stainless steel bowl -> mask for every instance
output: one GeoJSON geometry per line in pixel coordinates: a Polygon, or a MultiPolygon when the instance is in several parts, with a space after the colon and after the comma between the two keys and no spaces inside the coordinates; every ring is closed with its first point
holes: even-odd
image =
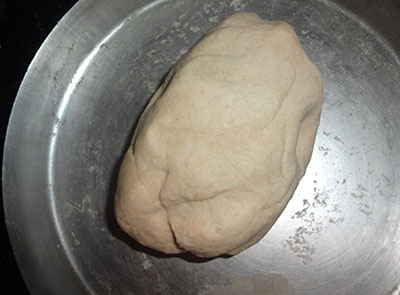
{"type": "Polygon", "coordinates": [[[58,24],[36,55],[20,88],[10,121],[5,148],[3,188],[7,225],[20,268],[32,294],[295,294],[314,295],[327,294],[400,295],[400,283],[400,7],[398,1],[348,0],[283,0],[265,1],[247,0],[213,1],[81,0],[58,24]],[[120,162],[142,110],[170,67],[218,21],[237,10],[254,11],[267,20],[284,20],[293,25],[306,51],[318,65],[324,77],[324,102],[321,122],[311,163],[293,198],[273,228],[261,242],[237,256],[203,260],[188,254],[169,256],[142,247],[122,233],[114,221],[112,205],[116,178],[120,162]]]}

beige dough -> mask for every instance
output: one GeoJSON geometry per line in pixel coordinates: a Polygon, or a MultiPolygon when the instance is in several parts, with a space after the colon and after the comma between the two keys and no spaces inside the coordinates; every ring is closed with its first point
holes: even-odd
{"type": "Polygon", "coordinates": [[[173,67],[162,85],[154,95],[141,117],[130,147],[126,153],[120,171],[115,206],[116,217],[121,228],[142,244],[165,253],[178,253],[188,251],[203,257],[212,257],[226,253],[234,255],[256,243],[268,232],[286,206],[304,173],[311,156],[322,105],[322,85],[320,73],[304,52],[292,27],[285,22],[265,22],[254,13],[236,13],[217,25],[188,53],[173,67]]]}

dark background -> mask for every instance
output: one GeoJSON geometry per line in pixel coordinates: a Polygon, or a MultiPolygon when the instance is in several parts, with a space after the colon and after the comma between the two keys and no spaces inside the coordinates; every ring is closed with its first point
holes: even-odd
{"type": "MultiPolygon", "coordinates": [[[[0,131],[1,145],[0,155],[2,163],[4,141],[8,120],[19,86],[28,67],[35,54],[47,36],[61,18],[78,0],[0,0],[0,77],[1,89],[0,93],[1,101],[0,115],[1,127],[0,131]]],[[[2,270],[2,283],[0,289],[0,293],[15,294],[21,295],[29,294],[15,261],[9,240],[5,224],[3,205],[2,199],[0,205],[0,214],[1,236],[0,240],[1,252],[0,263],[2,270]]],[[[0,198],[3,199],[2,193],[0,198]]]]}

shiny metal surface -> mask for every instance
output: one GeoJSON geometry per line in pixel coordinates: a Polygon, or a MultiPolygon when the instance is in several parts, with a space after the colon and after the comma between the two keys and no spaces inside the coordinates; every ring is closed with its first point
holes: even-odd
{"type": "Polygon", "coordinates": [[[32,294],[257,294],[285,294],[314,295],[327,294],[400,295],[400,287],[400,99],[400,9],[397,1],[259,0],[205,1],[81,0],[60,22],[35,57],[20,88],[9,125],[5,149],[3,189],[7,224],[20,268],[32,294]],[[187,255],[168,256],[142,247],[120,231],[114,220],[112,205],[118,167],[140,113],[168,70],[209,28],[229,14],[237,10],[253,11],[268,20],[285,20],[293,25],[305,49],[318,65],[324,77],[324,101],[322,117],[313,156],[305,176],[288,206],[273,228],[261,242],[235,257],[206,260],[187,255]]]}

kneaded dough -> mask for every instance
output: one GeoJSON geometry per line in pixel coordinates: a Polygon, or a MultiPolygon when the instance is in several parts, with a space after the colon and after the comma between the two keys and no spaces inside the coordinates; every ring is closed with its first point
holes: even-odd
{"type": "Polygon", "coordinates": [[[178,253],[188,251],[202,257],[214,257],[225,253],[234,255],[256,243],[268,232],[286,206],[304,173],[310,159],[319,122],[322,100],[322,83],[320,73],[304,52],[292,27],[284,22],[266,22],[253,13],[235,13],[217,25],[188,53],[172,68],[161,87],[155,93],[140,119],[131,145],[125,155],[120,170],[115,205],[116,218],[121,228],[143,245],[168,253],[178,253]]]}

